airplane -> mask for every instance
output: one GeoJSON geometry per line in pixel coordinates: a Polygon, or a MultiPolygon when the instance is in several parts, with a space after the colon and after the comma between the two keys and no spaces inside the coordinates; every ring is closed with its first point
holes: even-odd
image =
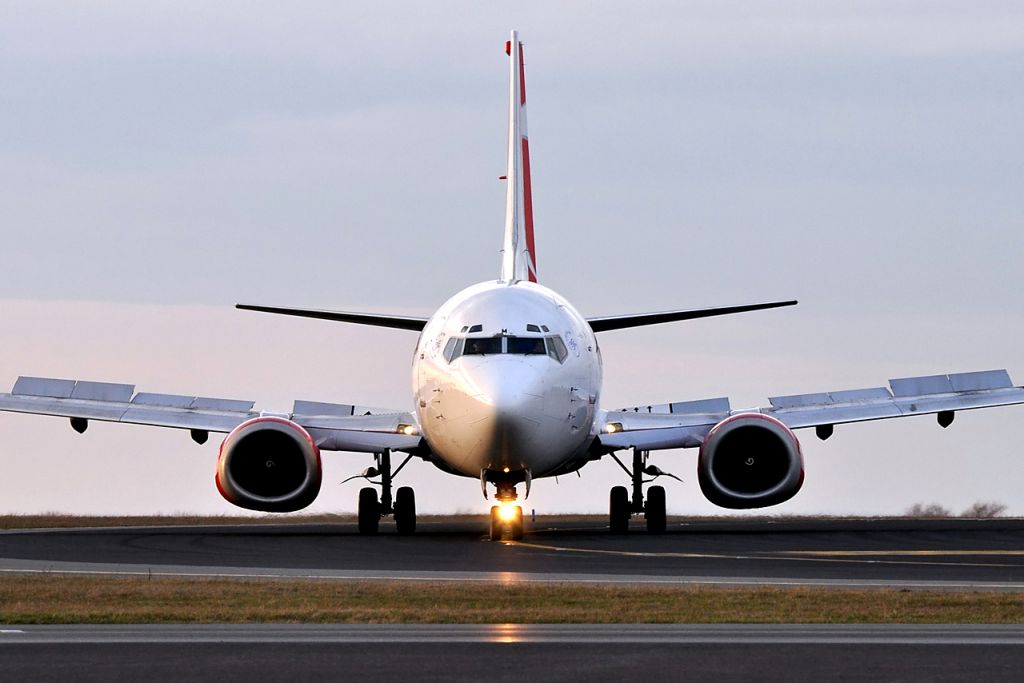
{"type": "Polygon", "coordinates": [[[374,464],[359,475],[372,484],[359,490],[358,531],[376,535],[382,518],[391,516],[400,535],[416,531],[416,498],[412,487],[393,488],[394,478],[412,458],[424,459],[449,474],[478,479],[485,499],[493,486],[496,505],[491,507],[490,539],[520,540],[524,532],[522,509],[516,502],[520,483],[527,498],[534,480],[571,473],[607,455],[627,473],[632,487],[614,486],[609,493],[609,531],[625,533],[632,517],[642,515],[649,533],[666,531],[666,495],[663,486],[649,484],[661,476],[674,476],[649,463],[649,453],[660,449],[696,448],[698,485],[708,501],[727,509],[761,508],[783,503],[798,493],[804,481],[803,454],[794,430],[813,429],[818,439],[829,439],[837,424],[932,414],[943,428],[950,426],[956,411],[1024,403],[1024,387],[1015,386],[1005,370],[893,379],[888,386],[772,397],[766,407],[734,411],[726,397],[615,409],[601,407],[602,363],[598,335],[607,331],[796,305],[793,300],[724,307],[585,318],[563,297],[538,282],[526,109],[524,48],[515,30],[504,47],[510,61],[505,220],[499,277],[458,291],[429,318],[237,304],[238,309],[419,332],[412,370],[413,410],[365,410],[354,405],[296,400],[290,412],[257,411],[251,401],[137,392],[134,385],[20,376],[10,394],[0,394],[0,410],[66,417],[74,430],[84,434],[91,419],[183,429],[200,445],[213,433],[225,434],[216,463],[215,483],[222,497],[236,506],[255,511],[292,512],[306,508],[320,493],[324,450],[374,454],[374,464]],[[617,456],[622,450],[632,454],[629,466],[617,456]],[[394,454],[405,455],[396,468],[391,461],[394,454]]]}

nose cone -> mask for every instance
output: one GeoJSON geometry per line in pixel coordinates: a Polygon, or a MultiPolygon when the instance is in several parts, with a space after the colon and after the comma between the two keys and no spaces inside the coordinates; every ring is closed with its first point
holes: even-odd
{"type": "Polygon", "coordinates": [[[540,373],[513,360],[509,362],[499,357],[482,362],[472,373],[472,384],[467,388],[469,396],[477,405],[481,416],[488,416],[502,421],[514,419],[540,407],[539,402],[543,397],[542,379],[540,373]]]}
{"type": "Polygon", "coordinates": [[[544,402],[542,374],[535,369],[514,359],[497,357],[483,361],[469,374],[473,380],[465,388],[466,423],[472,435],[472,445],[466,455],[474,460],[480,469],[502,470],[506,467],[513,471],[523,469],[527,464],[531,452],[536,450],[536,440],[542,423],[544,402]]]}

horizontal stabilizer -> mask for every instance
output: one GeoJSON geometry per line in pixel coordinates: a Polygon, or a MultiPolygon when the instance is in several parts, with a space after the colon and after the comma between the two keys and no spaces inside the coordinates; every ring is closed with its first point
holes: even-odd
{"type": "Polygon", "coordinates": [[[785,301],[726,307],[669,311],[661,312],[592,318],[588,318],[588,322],[595,333],[613,330],[709,317],[767,309],[796,305],[796,300],[785,301]]]}
{"type": "Polygon", "coordinates": [[[237,304],[236,309],[254,311],[350,323],[415,331],[421,331],[427,322],[428,318],[409,317],[374,314],[275,307],[237,304]]]}

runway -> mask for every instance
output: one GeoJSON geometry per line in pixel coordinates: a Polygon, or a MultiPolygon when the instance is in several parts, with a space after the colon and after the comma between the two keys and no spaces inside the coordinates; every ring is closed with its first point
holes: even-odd
{"type": "Polygon", "coordinates": [[[29,626],[0,628],[0,657],[10,680],[210,680],[309,680],[319,676],[326,679],[393,680],[414,673],[416,680],[589,680],[622,680],[640,675],[653,680],[756,679],[825,680],[834,678],[884,680],[1013,680],[1024,661],[1024,626],[859,626],[629,625],[603,626],[498,624],[465,625],[105,626],[29,626]]]}
{"type": "Polygon", "coordinates": [[[374,537],[359,536],[352,525],[310,525],[167,527],[0,531],[0,572],[202,576],[429,581],[560,582],[746,585],[921,588],[947,590],[1024,590],[1024,520],[942,521],[869,520],[803,520],[786,522],[727,522],[673,523],[665,535],[649,535],[639,529],[625,536],[610,536],[600,522],[547,524],[541,521],[528,528],[523,543],[491,542],[486,539],[483,522],[424,522],[413,537],[384,533],[374,537]]]}

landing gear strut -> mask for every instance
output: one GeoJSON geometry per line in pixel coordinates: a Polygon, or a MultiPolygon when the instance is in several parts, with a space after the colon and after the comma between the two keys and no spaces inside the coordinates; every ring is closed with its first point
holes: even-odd
{"type": "Polygon", "coordinates": [[[390,450],[386,450],[375,454],[376,467],[367,468],[360,476],[368,480],[372,477],[380,475],[380,482],[371,482],[381,487],[380,500],[374,487],[365,487],[360,490],[358,504],[358,529],[360,534],[371,535],[378,533],[380,518],[389,515],[393,515],[398,533],[402,535],[414,534],[416,526],[416,507],[414,490],[408,487],[397,488],[396,495],[392,498],[392,479],[412,459],[411,454],[392,472],[390,450]]]}
{"type": "Polygon", "coordinates": [[[628,531],[630,517],[635,514],[643,514],[648,532],[658,534],[666,531],[666,500],[665,489],[661,486],[649,486],[646,503],[643,494],[643,484],[649,483],[661,475],[678,478],[652,465],[646,465],[649,452],[633,448],[632,468],[628,468],[612,453],[613,458],[631,478],[632,497],[625,486],[615,486],[610,490],[609,509],[609,528],[612,533],[624,533],[628,531]],[[651,479],[644,480],[644,475],[652,475],[651,479]]]}

